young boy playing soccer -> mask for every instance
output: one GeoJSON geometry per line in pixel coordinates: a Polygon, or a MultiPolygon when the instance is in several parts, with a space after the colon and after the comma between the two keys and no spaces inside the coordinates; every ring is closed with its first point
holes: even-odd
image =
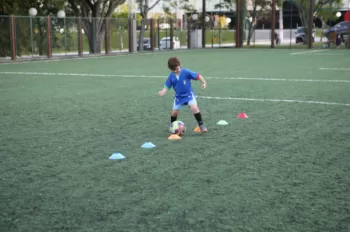
{"type": "Polygon", "coordinates": [[[165,95],[170,88],[173,88],[175,92],[173,108],[171,115],[171,123],[177,120],[177,117],[181,108],[185,105],[189,105],[190,108],[197,122],[201,132],[206,132],[208,131],[203,122],[201,114],[196,102],[195,94],[192,88],[191,84],[191,80],[200,80],[202,83],[202,89],[206,88],[207,83],[203,77],[198,73],[182,67],[180,62],[177,57],[171,57],[168,61],[168,67],[171,71],[165,83],[164,88],[158,93],[160,97],[161,96],[165,95]]]}

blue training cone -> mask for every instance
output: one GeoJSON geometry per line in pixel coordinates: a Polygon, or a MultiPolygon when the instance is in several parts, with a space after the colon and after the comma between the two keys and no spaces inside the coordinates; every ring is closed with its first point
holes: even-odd
{"type": "Polygon", "coordinates": [[[114,153],[108,158],[111,160],[120,160],[125,159],[125,155],[124,157],[121,153],[114,153]]]}
{"type": "Polygon", "coordinates": [[[152,148],[157,147],[151,142],[147,142],[145,143],[140,147],[143,148],[152,148]]]}

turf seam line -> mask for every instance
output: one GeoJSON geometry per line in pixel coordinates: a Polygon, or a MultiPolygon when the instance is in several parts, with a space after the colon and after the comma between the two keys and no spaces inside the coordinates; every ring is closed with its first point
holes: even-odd
{"type": "Polygon", "coordinates": [[[350,103],[342,103],[330,102],[314,101],[296,100],[292,100],[274,99],[268,99],[250,98],[244,98],[226,97],[221,97],[203,96],[196,96],[199,98],[205,99],[224,100],[231,100],[244,101],[248,101],[273,102],[278,102],[297,103],[303,103],[314,104],[331,105],[346,106],[350,106],[350,103]]]}
{"type": "Polygon", "coordinates": [[[323,70],[334,71],[350,71],[350,68],[319,68],[319,70],[323,70]]]}
{"type": "MultiPolygon", "coordinates": [[[[127,77],[144,78],[159,78],[166,79],[167,77],[166,75],[162,76],[154,75],[142,75],[120,74],[102,74],[80,73],[59,73],[39,72],[0,72],[0,74],[15,75],[32,75],[55,76],[76,76],[85,77],[83,76],[92,77],[122,77],[129,78],[127,77]]],[[[294,79],[272,78],[259,78],[237,77],[217,77],[205,76],[206,79],[229,80],[240,80],[263,81],[275,81],[298,82],[313,82],[336,83],[350,83],[350,80],[328,80],[306,79],[294,79]]]]}

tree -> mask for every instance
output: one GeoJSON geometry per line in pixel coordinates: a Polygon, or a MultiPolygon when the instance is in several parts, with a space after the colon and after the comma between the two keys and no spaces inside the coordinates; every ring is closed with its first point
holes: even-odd
{"type": "Polygon", "coordinates": [[[162,0],[153,0],[150,6],[149,0],[136,0],[140,14],[142,18],[141,21],[141,25],[139,39],[138,43],[140,51],[143,51],[143,42],[145,31],[145,27],[147,23],[147,16],[150,10],[151,10],[162,0]]]}
{"type": "MultiPolygon", "coordinates": [[[[127,4],[125,3],[121,5],[120,4],[119,12],[116,12],[112,13],[112,18],[116,19],[120,19],[118,21],[118,25],[123,29],[127,29],[129,25],[129,20],[128,22],[129,16],[129,8],[127,4]]],[[[136,14],[136,21],[141,21],[142,19],[143,18],[139,15],[141,14],[136,14]]]]}
{"type": "Polygon", "coordinates": [[[310,4],[310,0],[296,0],[296,4],[298,8],[299,14],[300,19],[304,28],[305,36],[304,43],[308,43],[308,21],[310,17],[319,16],[324,20],[326,16],[327,17],[331,18],[332,14],[334,14],[334,11],[332,12],[331,8],[337,9],[336,5],[337,6],[338,6],[342,4],[342,0],[314,0],[314,6],[312,12],[314,13],[311,15],[309,14],[310,4]],[[334,7],[329,7],[331,6],[336,6],[334,7]]]}
{"type": "MultiPolygon", "coordinates": [[[[151,10],[161,2],[161,0],[151,0],[151,4],[149,0],[136,0],[140,14],[142,18],[141,22],[141,26],[139,40],[139,47],[141,52],[143,49],[143,40],[145,32],[145,28],[147,21],[147,16],[150,10],[151,10]]],[[[163,9],[168,16],[170,15],[169,13],[171,8],[178,7],[177,9],[190,9],[190,7],[189,0],[163,0],[163,9]]]]}
{"type": "MultiPolygon", "coordinates": [[[[59,9],[61,9],[64,3],[64,0],[58,0],[54,2],[49,0],[3,0],[0,9],[0,15],[16,15],[27,16],[25,17],[15,17],[15,26],[17,42],[16,45],[16,52],[19,57],[23,51],[34,49],[32,39],[35,41],[37,46],[39,55],[44,55],[47,50],[46,44],[47,44],[46,22],[45,18],[38,16],[48,16],[46,15],[56,16],[59,9]],[[38,17],[32,18],[29,17],[28,12],[30,8],[36,8],[38,17]],[[34,30],[33,27],[37,31],[31,39],[21,39],[24,38],[28,38],[28,35],[31,35],[34,30]]],[[[11,54],[10,37],[9,17],[2,17],[0,30],[1,30],[2,39],[0,41],[0,45],[1,49],[0,56],[8,56],[11,54]]],[[[51,21],[52,25],[58,25],[58,18],[52,17],[51,21]]],[[[57,39],[54,35],[52,39],[57,39]]]]}
{"type": "Polygon", "coordinates": [[[105,19],[110,18],[112,14],[117,7],[125,2],[127,0],[68,0],[70,4],[72,9],[76,15],[82,17],[82,26],[86,35],[88,39],[90,53],[101,53],[101,44],[104,38],[105,32],[105,19]]]}
{"type": "MultiPolygon", "coordinates": [[[[179,11],[177,10],[183,11],[190,14],[190,17],[193,13],[194,14],[200,15],[199,14],[197,11],[197,10],[193,4],[191,4],[189,0],[179,0],[175,1],[167,1],[163,3],[163,10],[167,17],[172,19],[176,19],[177,16],[173,13],[175,12],[179,11]]],[[[197,27],[201,26],[201,17],[199,17],[199,20],[194,20],[196,21],[191,22],[191,27],[194,28],[199,28],[197,27]]]]}
{"type": "Polygon", "coordinates": [[[179,0],[177,1],[167,1],[163,3],[163,10],[168,17],[174,17],[173,12],[177,12],[178,10],[182,10],[186,12],[188,12],[195,13],[196,11],[195,7],[188,1],[190,0],[183,0],[179,1],[179,0]]]}
{"type": "MultiPolygon", "coordinates": [[[[246,20],[247,25],[248,23],[249,28],[248,32],[247,45],[250,45],[250,41],[256,28],[258,21],[267,18],[271,16],[271,12],[272,0],[252,0],[252,10],[249,14],[249,20],[246,20]]],[[[216,9],[220,8],[224,8],[230,10],[231,12],[235,11],[235,0],[224,0],[220,3],[215,5],[216,9]]],[[[276,5],[278,6],[280,1],[276,1],[276,5]]]]}

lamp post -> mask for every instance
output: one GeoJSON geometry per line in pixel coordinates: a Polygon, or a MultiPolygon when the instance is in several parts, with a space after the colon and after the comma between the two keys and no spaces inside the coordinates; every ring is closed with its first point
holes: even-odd
{"type": "Polygon", "coordinates": [[[36,8],[31,8],[29,9],[30,21],[30,27],[31,41],[32,47],[31,45],[32,49],[32,58],[34,54],[34,46],[33,31],[33,25],[32,21],[33,17],[35,17],[37,15],[37,11],[36,8]]]}
{"type": "Polygon", "coordinates": [[[211,46],[213,49],[213,39],[214,41],[213,27],[212,22],[209,21],[211,21],[211,16],[210,18],[207,14],[204,19],[205,23],[209,23],[210,22],[211,34],[212,34],[211,37],[211,46]]]}
{"type": "Polygon", "coordinates": [[[32,57],[34,54],[34,47],[33,32],[33,27],[32,22],[33,16],[34,18],[37,14],[37,12],[36,8],[31,8],[29,9],[30,21],[31,36],[32,48],[32,57]]]}
{"type": "Polygon", "coordinates": [[[193,48],[197,48],[198,37],[197,28],[197,22],[198,16],[197,14],[193,14],[191,17],[192,21],[190,24],[190,27],[188,27],[188,33],[191,35],[187,37],[190,38],[188,42],[190,43],[190,47],[193,48]],[[191,29],[194,28],[194,30],[191,29]]]}
{"type": "MultiPolygon", "coordinates": [[[[64,10],[59,10],[57,13],[57,17],[59,18],[63,18],[64,22],[64,44],[65,54],[66,52],[66,19],[65,21],[66,14],[64,10]]],[[[64,3],[65,7],[68,5],[68,2],[66,2],[64,3]]]]}
{"type": "Polygon", "coordinates": [[[280,0],[279,18],[279,36],[282,43],[283,39],[283,33],[284,35],[283,31],[284,33],[283,28],[283,1],[285,0],[280,0]]]}
{"type": "Polygon", "coordinates": [[[197,20],[198,19],[198,15],[197,14],[193,14],[191,18],[193,19],[191,20],[197,20]]]}

